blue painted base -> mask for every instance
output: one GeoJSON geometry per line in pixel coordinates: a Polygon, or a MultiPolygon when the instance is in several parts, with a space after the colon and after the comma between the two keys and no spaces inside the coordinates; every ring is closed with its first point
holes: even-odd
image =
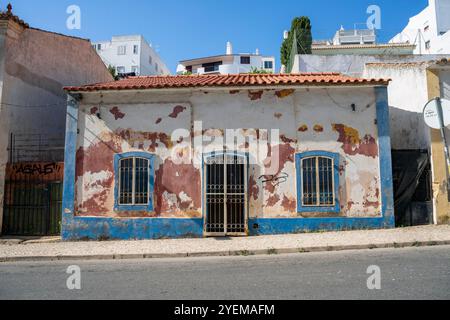
{"type": "Polygon", "coordinates": [[[63,219],[62,232],[62,241],[89,240],[134,240],[157,239],[180,238],[196,238],[203,237],[203,219],[171,219],[149,218],[127,219],[76,217],[66,217],[63,219]]]}
{"type": "Polygon", "coordinates": [[[357,230],[371,229],[394,228],[395,226],[395,222],[393,217],[387,218],[378,218],[306,218],[264,219],[249,219],[249,232],[251,236],[266,235],[292,234],[323,231],[334,231],[357,230]]]}
{"type": "MultiPolygon", "coordinates": [[[[68,214],[63,220],[62,241],[89,240],[137,240],[154,239],[197,238],[203,237],[203,219],[172,219],[150,218],[127,219],[78,217],[73,218],[68,214]]],[[[319,231],[334,231],[391,228],[395,227],[394,219],[376,218],[287,218],[283,219],[249,219],[249,232],[250,236],[304,233],[319,231]]]]}

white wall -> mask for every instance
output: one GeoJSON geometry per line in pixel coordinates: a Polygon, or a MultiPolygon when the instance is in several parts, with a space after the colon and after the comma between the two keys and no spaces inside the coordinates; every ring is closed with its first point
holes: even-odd
{"type": "Polygon", "coordinates": [[[139,75],[145,75],[170,74],[170,72],[166,65],[155,51],[145,40],[142,36],[137,35],[135,36],[123,36],[113,37],[111,41],[94,42],[93,45],[107,66],[121,67],[125,67],[125,73],[133,72],[133,67],[139,67],[139,75]],[[118,48],[121,46],[126,46],[126,55],[118,55],[118,48]],[[138,52],[134,54],[134,46],[138,45],[138,52]],[[98,51],[98,45],[101,45],[101,49],[98,51]],[[152,61],[150,62],[150,56],[152,61]]]}
{"type": "Polygon", "coordinates": [[[423,109],[428,100],[427,82],[426,73],[426,65],[417,64],[409,65],[393,65],[389,66],[385,64],[383,65],[368,65],[363,76],[369,78],[380,78],[391,79],[388,89],[390,113],[391,142],[393,150],[415,150],[420,149],[425,150],[429,148],[429,130],[425,124],[423,118],[423,109]]]}
{"type": "Polygon", "coordinates": [[[403,42],[416,43],[417,46],[414,52],[416,54],[443,54],[450,53],[450,0],[429,0],[429,6],[417,15],[413,17],[411,17],[408,24],[403,31],[396,35],[390,42],[403,42]],[[429,40],[430,46],[429,50],[426,48],[426,44],[429,40]],[[419,38],[419,29],[421,35],[419,38]]]}

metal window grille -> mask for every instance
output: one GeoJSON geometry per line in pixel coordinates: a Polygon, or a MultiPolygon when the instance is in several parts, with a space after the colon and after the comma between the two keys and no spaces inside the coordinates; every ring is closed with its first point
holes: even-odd
{"type": "Polygon", "coordinates": [[[134,157],[120,160],[119,165],[119,205],[147,205],[149,202],[149,160],[141,158],[134,157]]]}
{"type": "Polygon", "coordinates": [[[247,185],[246,178],[247,174],[246,157],[231,155],[221,155],[206,159],[205,163],[206,177],[206,209],[207,213],[206,222],[206,233],[209,235],[240,235],[245,234],[246,230],[247,185]]]}
{"type": "Polygon", "coordinates": [[[326,157],[310,157],[302,160],[302,205],[311,207],[320,206],[335,206],[334,165],[334,160],[326,157]]]}

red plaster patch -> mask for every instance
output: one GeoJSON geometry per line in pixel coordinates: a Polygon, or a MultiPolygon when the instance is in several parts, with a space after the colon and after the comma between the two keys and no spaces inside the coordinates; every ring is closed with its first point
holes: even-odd
{"type": "Polygon", "coordinates": [[[186,109],[187,108],[179,105],[177,106],[173,109],[173,111],[169,116],[169,117],[174,118],[174,119],[178,117],[178,115],[185,111],[186,109]]]}
{"type": "Polygon", "coordinates": [[[296,200],[294,199],[290,199],[285,196],[284,197],[282,203],[283,204],[281,204],[284,209],[289,212],[295,212],[296,210],[296,200]]]}
{"type": "Polygon", "coordinates": [[[256,201],[258,199],[259,193],[259,188],[256,181],[255,180],[253,176],[251,176],[249,180],[249,198],[254,197],[252,198],[256,201]]]}
{"type": "Polygon", "coordinates": [[[264,92],[264,91],[260,90],[262,91],[249,91],[248,95],[249,97],[252,101],[259,100],[261,99],[264,92]]]}
{"type": "Polygon", "coordinates": [[[171,139],[168,135],[164,133],[142,132],[138,131],[134,131],[130,129],[119,129],[116,133],[119,137],[126,141],[133,146],[137,144],[138,145],[142,144],[146,142],[151,142],[150,146],[148,151],[154,152],[159,145],[157,142],[159,141],[164,144],[166,148],[170,149],[173,147],[173,143],[171,139]]]}
{"type": "Polygon", "coordinates": [[[92,107],[90,111],[91,116],[92,115],[96,115],[99,109],[97,108],[99,107],[92,107]]]}
{"type": "Polygon", "coordinates": [[[115,119],[116,120],[123,119],[125,116],[125,114],[121,112],[119,108],[117,107],[115,107],[110,110],[110,113],[114,115],[115,119]]]}
{"type": "Polygon", "coordinates": [[[306,125],[301,125],[303,126],[299,127],[298,131],[300,132],[304,132],[308,131],[308,126],[306,125]]]}
{"type": "Polygon", "coordinates": [[[275,93],[278,98],[285,98],[293,94],[296,91],[293,89],[286,89],[284,90],[276,91],[276,93],[275,93]]]}
{"type": "Polygon", "coordinates": [[[342,148],[346,154],[351,155],[363,155],[369,157],[376,158],[378,155],[378,146],[376,140],[371,135],[367,135],[362,139],[360,139],[358,131],[354,128],[348,127],[342,124],[333,124],[333,130],[339,133],[338,142],[343,144],[342,148]]]}
{"type": "Polygon", "coordinates": [[[280,113],[275,113],[274,116],[275,118],[280,119],[282,118],[280,117],[284,116],[280,113]]]}
{"type": "Polygon", "coordinates": [[[268,198],[266,205],[269,207],[272,207],[276,205],[280,200],[280,196],[277,194],[275,194],[268,198]]]}
{"type": "Polygon", "coordinates": [[[291,139],[287,137],[284,135],[280,135],[280,138],[283,143],[297,143],[297,140],[293,139],[291,139]]]}
{"type": "Polygon", "coordinates": [[[238,90],[232,90],[229,92],[232,96],[233,95],[240,93],[240,91],[238,90]]]}
{"type": "Polygon", "coordinates": [[[172,213],[176,211],[193,210],[197,210],[201,208],[201,178],[200,171],[193,166],[184,164],[180,165],[176,165],[172,161],[166,160],[156,172],[155,187],[156,206],[155,211],[159,214],[168,213],[172,213]],[[175,206],[171,206],[164,197],[165,193],[176,196],[177,202],[175,206]],[[192,201],[190,202],[182,201],[179,195],[184,192],[192,201]]]}
{"type": "Polygon", "coordinates": [[[315,125],[313,129],[314,131],[318,133],[322,133],[324,130],[323,126],[319,125],[315,125]]]}
{"type": "Polygon", "coordinates": [[[158,118],[156,122],[154,123],[156,124],[160,124],[162,122],[162,118],[158,118]]]}

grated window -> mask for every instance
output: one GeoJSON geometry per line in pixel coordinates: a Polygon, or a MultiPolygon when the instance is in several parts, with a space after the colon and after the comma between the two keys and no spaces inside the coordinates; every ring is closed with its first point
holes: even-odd
{"type": "Polygon", "coordinates": [[[302,206],[326,206],[335,206],[334,169],[334,160],[326,157],[310,157],[302,160],[302,206]]]}
{"type": "Polygon", "coordinates": [[[133,157],[119,160],[119,205],[149,205],[149,160],[144,158],[133,157]]]}

